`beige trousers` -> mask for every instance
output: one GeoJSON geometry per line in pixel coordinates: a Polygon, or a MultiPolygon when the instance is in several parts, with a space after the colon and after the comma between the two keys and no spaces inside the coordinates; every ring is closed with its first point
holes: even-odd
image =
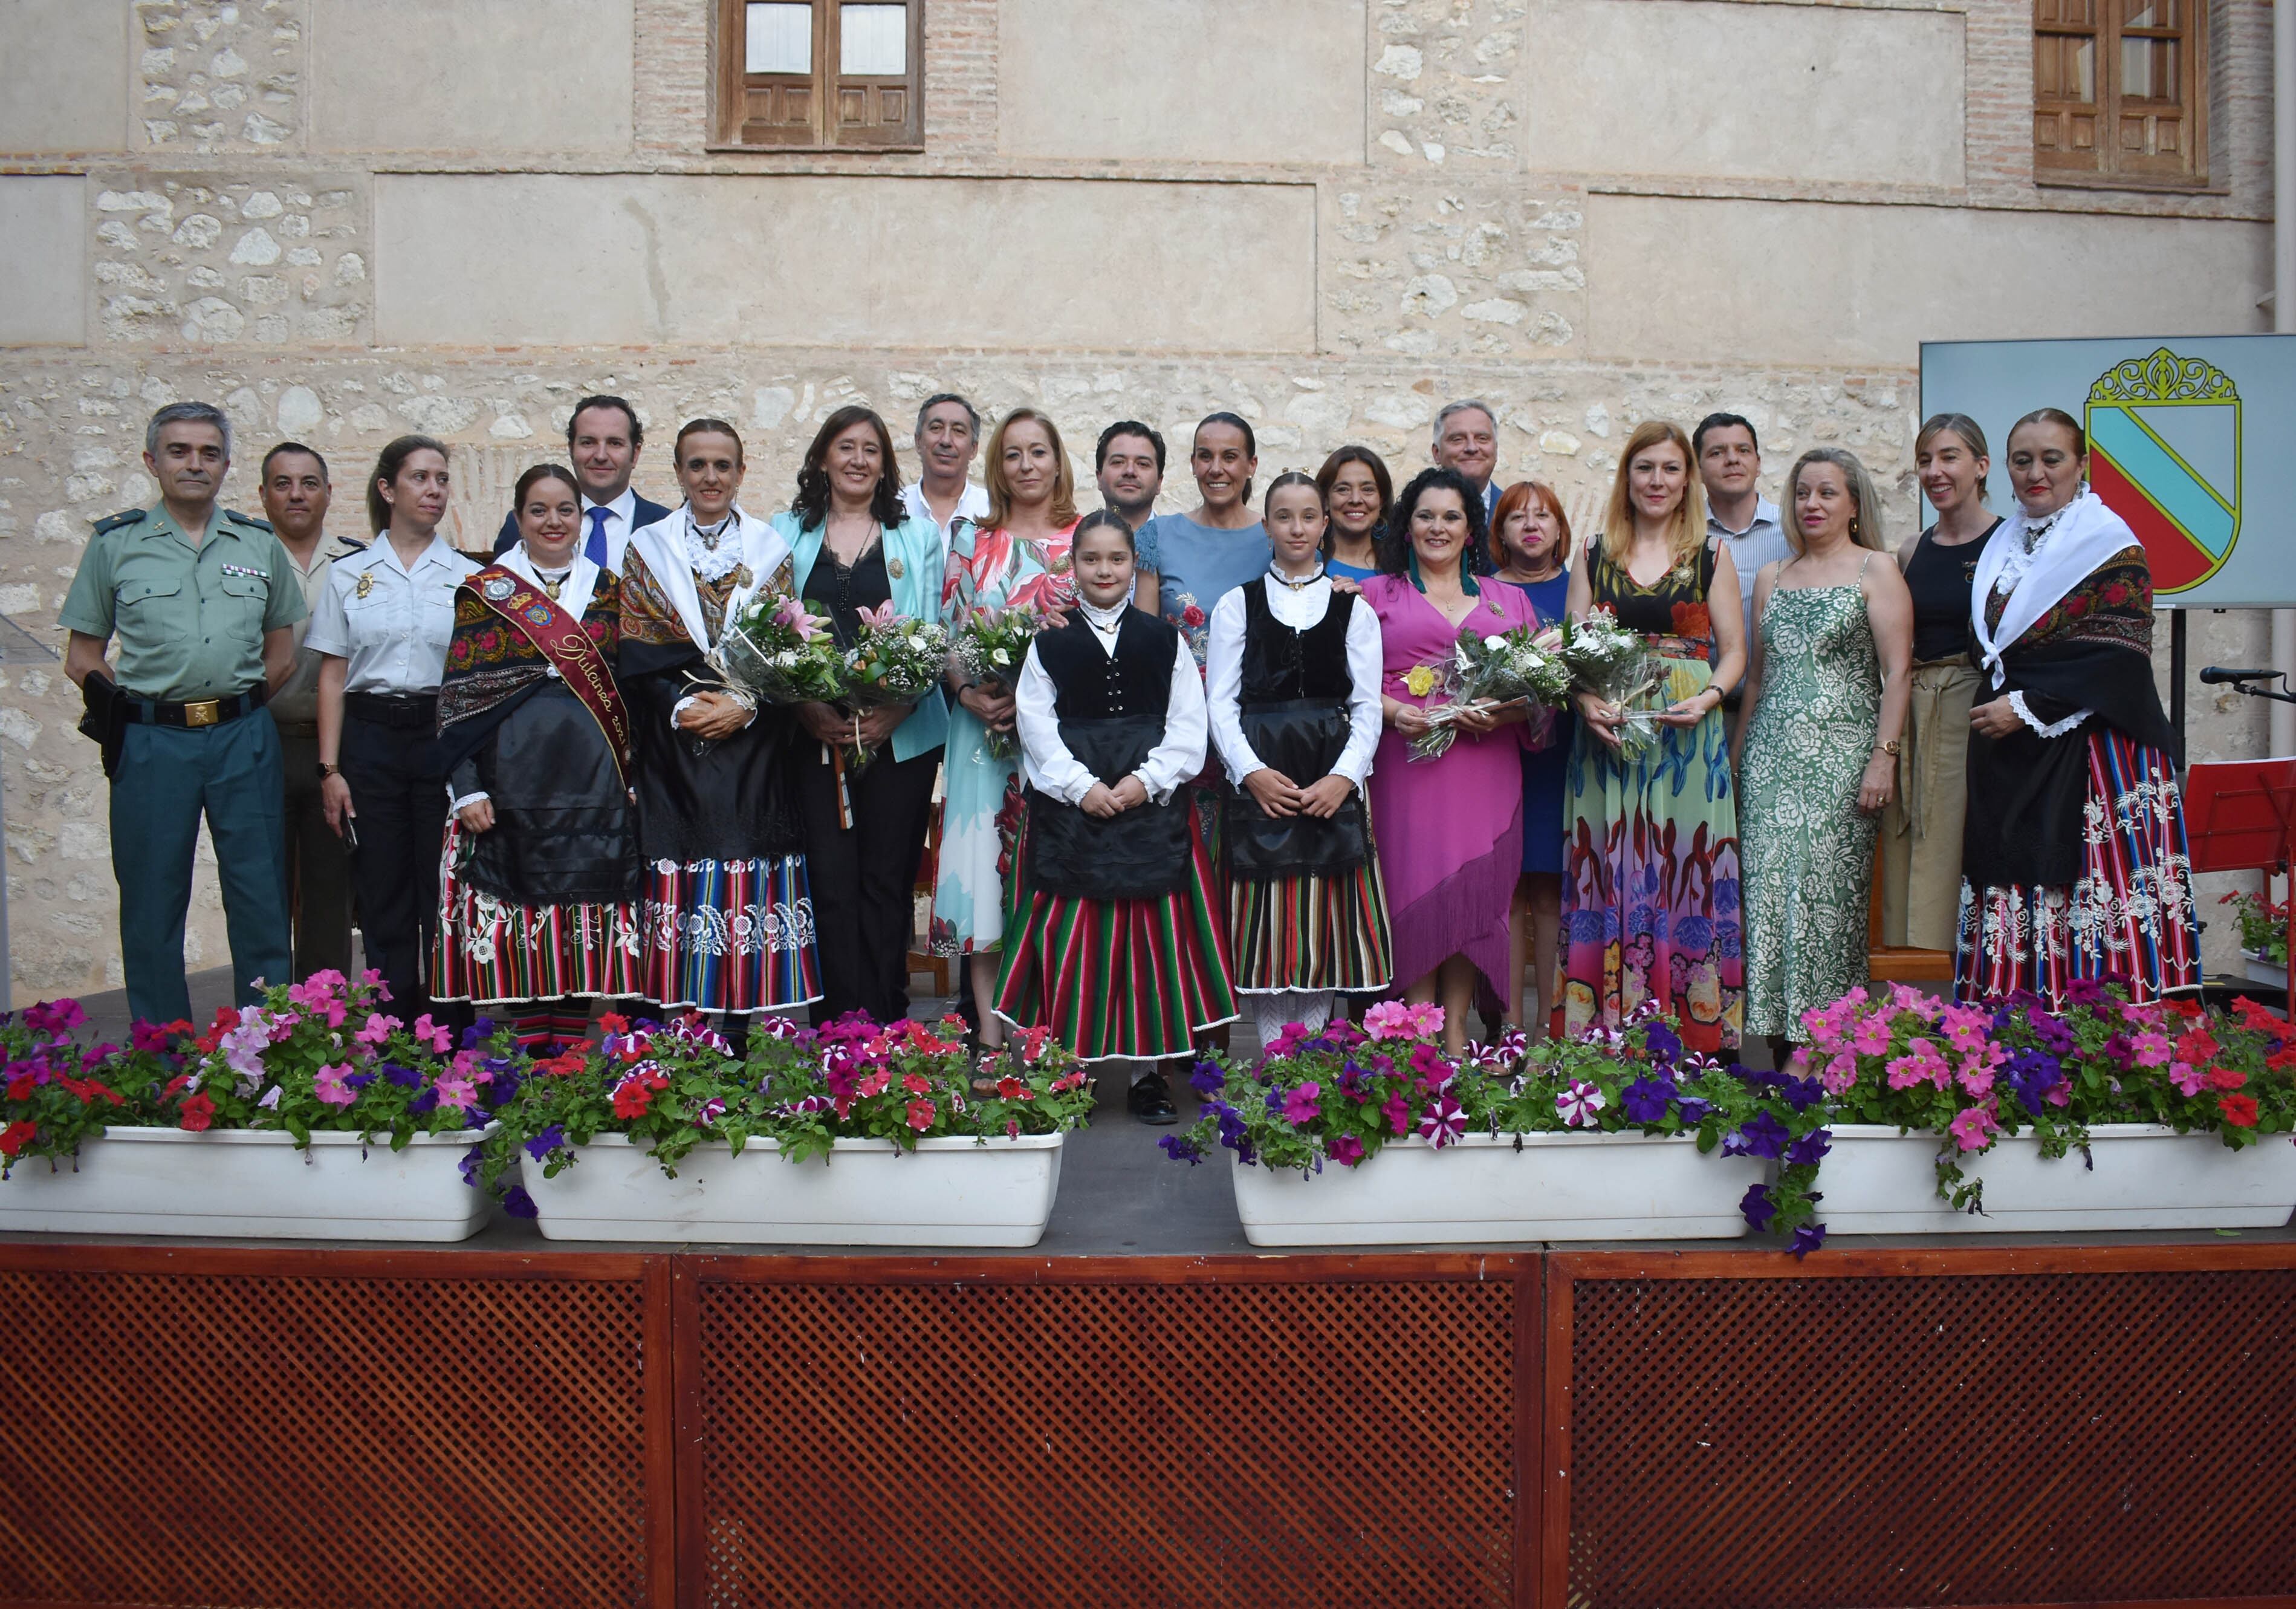
{"type": "Polygon", "coordinates": [[[1896,796],[1882,821],[1882,937],[1884,944],[1948,951],[1955,948],[1965,812],[1969,718],[1982,678],[1965,660],[1919,663],[1912,669],[1909,706],[1898,767],[1896,796]]]}

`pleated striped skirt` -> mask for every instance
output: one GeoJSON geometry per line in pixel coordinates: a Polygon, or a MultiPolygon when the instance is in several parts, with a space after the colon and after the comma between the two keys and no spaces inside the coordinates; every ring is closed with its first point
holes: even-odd
{"type": "Polygon", "coordinates": [[[433,954],[431,997],[487,1006],[543,1000],[615,998],[636,994],[642,967],[643,938],[634,906],[626,902],[589,902],[545,906],[518,905],[463,883],[455,875],[463,827],[451,817],[446,833],[439,925],[433,954]]]}
{"type": "Polygon", "coordinates": [[[1361,866],[1345,872],[1263,880],[1230,879],[1227,905],[1236,988],[1246,994],[1333,990],[1364,992],[1384,990],[1392,983],[1392,946],[1386,898],[1375,849],[1361,866]]]}

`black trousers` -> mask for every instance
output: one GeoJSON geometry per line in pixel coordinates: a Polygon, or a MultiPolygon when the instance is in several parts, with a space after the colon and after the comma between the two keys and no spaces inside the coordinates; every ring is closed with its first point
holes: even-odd
{"type": "Polygon", "coordinates": [[[394,1014],[407,1021],[429,1006],[428,978],[432,942],[438,931],[442,838],[448,810],[447,780],[437,739],[429,727],[394,727],[346,713],[338,761],[351,794],[358,846],[351,855],[352,884],[367,967],[381,973],[392,995],[394,1014]]]}
{"type": "Polygon", "coordinates": [[[941,756],[938,749],[904,761],[893,759],[889,743],[865,768],[845,773],[852,825],[840,825],[836,774],[816,741],[800,741],[796,760],[804,823],[809,891],[815,914],[824,997],[811,1008],[816,1022],[858,1009],[882,1023],[906,1016],[915,882],[930,819],[931,791],[941,756]]]}

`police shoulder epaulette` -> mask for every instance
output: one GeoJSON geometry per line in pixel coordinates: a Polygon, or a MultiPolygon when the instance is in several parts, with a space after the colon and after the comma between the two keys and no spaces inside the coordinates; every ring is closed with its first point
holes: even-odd
{"type": "Polygon", "coordinates": [[[148,511],[139,507],[119,512],[94,522],[93,530],[99,535],[143,521],[148,517],[148,511]]]}
{"type": "Polygon", "coordinates": [[[369,544],[347,537],[338,537],[334,538],[338,550],[336,556],[342,557],[367,552],[369,544]]]}
{"type": "Polygon", "coordinates": [[[268,521],[234,510],[225,509],[226,517],[238,523],[269,532],[275,529],[268,521]]]}

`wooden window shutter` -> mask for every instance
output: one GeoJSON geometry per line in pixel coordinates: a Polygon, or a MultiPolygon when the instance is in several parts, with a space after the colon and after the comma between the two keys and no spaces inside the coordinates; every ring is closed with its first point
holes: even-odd
{"type": "Polygon", "coordinates": [[[717,7],[715,144],[731,148],[922,148],[922,0],[719,0],[717,7]]]}
{"type": "Polygon", "coordinates": [[[2189,185],[2206,182],[2206,0],[2034,0],[2034,135],[2036,179],[2044,182],[2189,185]]]}

